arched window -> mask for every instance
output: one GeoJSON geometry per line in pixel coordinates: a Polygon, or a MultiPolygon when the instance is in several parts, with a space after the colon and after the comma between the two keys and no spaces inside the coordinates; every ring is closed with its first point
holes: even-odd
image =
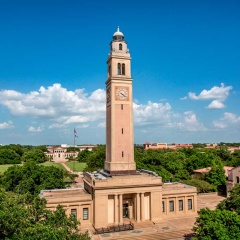
{"type": "Polygon", "coordinates": [[[122,44],[120,42],[119,46],[119,50],[122,50],[122,44]]]}
{"type": "Polygon", "coordinates": [[[125,75],[125,64],[123,62],[122,67],[122,75],[125,75]]]}
{"type": "Polygon", "coordinates": [[[121,65],[122,64],[118,63],[118,75],[121,75],[121,65]]]}

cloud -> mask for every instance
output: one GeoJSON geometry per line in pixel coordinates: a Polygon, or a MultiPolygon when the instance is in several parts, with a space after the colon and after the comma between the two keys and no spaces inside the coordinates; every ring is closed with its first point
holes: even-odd
{"type": "Polygon", "coordinates": [[[98,125],[98,127],[103,128],[107,127],[106,126],[106,122],[104,121],[105,122],[100,122],[98,125]]]}
{"type": "MultiPolygon", "coordinates": [[[[103,128],[106,126],[105,119],[106,115],[105,114],[106,109],[105,105],[106,97],[106,92],[102,89],[97,89],[90,94],[86,93],[84,89],[77,89],[74,91],[70,91],[58,84],[54,84],[46,88],[44,87],[40,87],[39,91],[33,91],[25,94],[10,90],[0,91],[0,104],[8,108],[12,115],[17,116],[26,116],[36,120],[38,119],[43,120],[45,124],[48,124],[48,129],[58,129],[58,131],[67,131],[69,125],[79,126],[79,128],[87,128],[96,127],[103,128]]],[[[173,111],[171,105],[167,102],[160,102],[153,102],[149,101],[145,104],[141,104],[137,101],[133,102],[134,120],[134,126],[141,129],[146,128],[146,131],[155,131],[165,127],[169,129],[178,129],[190,131],[203,130],[205,129],[193,112],[177,113],[173,111]]],[[[40,132],[44,130],[44,127],[34,127],[31,123],[28,132],[40,132]]]]}
{"type": "Polygon", "coordinates": [[[180,100],[186,100],[187,98],[187,96],[180,98],[180,100]]]}
{"type": "Polygon", "coordinates": [[[150,101],[146,104],[147,105],[133,103],[134,115],[135,123],[137,126],[140,125],[161,124],[162,124],[170,120],[173,116],[173,112],[171,111],[171,107],[169,103],[154,103],[150,101]]]}
{"type": "Polygon", "coordinates": [[[177,128],[181,129],[185,130],[184,129],[192,132],[193,131],[203,131],[207,130],[205,126],[204,128],[203,122],[202,124],[197,118],[196,114],[194,112],[190,111],[185,111],[183,115],[183,121],[179,122],[176,124],[177,128]]]}
{"type": "Polygon", "coordinates": [[[228,97],[229,93],[229,92],[232,88],[232,86],[228,86],[224,87],[224,83],[221,83],[221,87],[214,86],[209,90],[205,90],[205,89],[198,95],[196,95],[196,93],[189,92],[188,95],[190,99],[197,100],[202,100],[217,99],[221,99],[223,101],[228,97]]]}
{"type": "Polygon", "coordinates": [[[3,129],[9,129],[14,128],[13,122],[11,121],[6,122],[0,123],[0,130],[3,129]]]}
{"type": "Polygon", "coordinates": [[[222,117],[218,120],[214,120],[213,122],[213,126],[216,128],[222,129],[225,128],[234,127],[234,128],[238,127],[239,129],[240,120],[240,116],[238,116],[235,114],[229,112],[225,112],[222,117]]]}
{"type": "Polygon", "coordinates": [[[42,132],[44,129],[44,127],[39,127],[41,126],[37,127],[30,126],[28,129],[29,132],[42,132]]]}
{"type": "Polygon", "coordinates": [[[0,91],[0,104],[8,108],[12,115],[17,116],[30,116],[36,118],[43,118],[48,119],[54,123],[49,126],[49,128],[57,128],[63,125],[74,123],[85,123],[90,121],[94,121],[100,118],[105,118],[105,91],[102,89],[98,89],[92,93],[88,96],[84,89],[77,89],[74,91],[69,91],[61,86],[62,85],[57,83],[46,88],[42,86],[38,91],[33,91],[26,94],[20,93],[13,90],[6,90],[0,91]]]}
{"type": "Polygon", "coordinates": [[[207,107],[207,108],[212,109],[221,109],[225,107],[225,106],[221,101],[217,100],[213,100],[207,107]]]}

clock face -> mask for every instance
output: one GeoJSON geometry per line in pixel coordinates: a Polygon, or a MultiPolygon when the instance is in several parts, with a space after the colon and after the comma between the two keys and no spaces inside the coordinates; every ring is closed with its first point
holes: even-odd
{"type": "Polygon", "coordinates": [[[116,98],[119,100],[127,100],[128,98],[128,89],[125,87],[120,87],[116,88],[116,98]]]}

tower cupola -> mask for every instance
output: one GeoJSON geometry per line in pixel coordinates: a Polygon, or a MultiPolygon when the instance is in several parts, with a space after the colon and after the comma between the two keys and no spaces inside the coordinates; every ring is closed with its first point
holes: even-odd
{"type": "Polygon", "coordinates": [[[118,25],[117,31],[113,34],[113,40],[116,40],[114,41],[118,40],[117,41],[119,40],[121,40],[119,41],[124,40],[124,36],[122,32],[121,33],[118,25]]]}

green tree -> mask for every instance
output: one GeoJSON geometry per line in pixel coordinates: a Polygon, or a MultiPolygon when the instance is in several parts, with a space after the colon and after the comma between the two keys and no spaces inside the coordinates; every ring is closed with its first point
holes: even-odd
{"type": "Polygon", "coordinates": [[[217,208],[221,210],[228,210],[233,211],[240,215],[240,185],[238,184],[236,184],[233,188],[230,193],[230,197],[229,197],[218,204],[217,208]]]}
{"type": "Polygon", "coordinates": [[[1,148],[0,151],[0,164],[17,164],[21,163],[21,159],[19,154],[18,154],[13,150],[9,148],[1,148]]]}
{"type": "Polygon", "coordinates": [[[33,161],[37,163],[42,163],[48,160],[47,156],[44,153],[41,149],[33,149],[31,150],[25,151],[22,157],[22,161],[26,162],[29,161],[33,161]]]}
{"type": "Polygon", "coordinates": [[[106,156],[106,146],[104,145],[99,145],[94,149],[93,149],[92,153],[87,156],[86,160],[87,166],[84,170],[85,171],[94,171],[100,169],[102,169],[104,167],[104,163],[106,156]]]}
{"type": "Polygon", "coordinates": [[[92,151],[87,150],[89,149],[84,149],[84,150],[79,152],[78,155],[77,160],[80,162],[86,162],[87,160],[88,155],[92,153],[92,151]]]}
{"type": "Polygon", "coordinates": [[[19,193],[31,193],[32,195],[36,195],[40,193],[40,190],[44,189],[65,188],[64,177],[64,171],[60,169],[53,166],[44,166],[36,164],[34,161],[28,161],[22,166],[15,165],[8,168],[4,173],[2,180],[2,184],[4,188],[8,191],[13,191],[19,193]]]}
{"type": "Polygon", "coordinates": [[[197,219],[194,228],[193,226],[193,230],[196,234],[196,237],[193,239],[210,240],[214,239],[219,240],[228,240],[239,239],[240,225],[240,216],[238,215],[234,212],[226,210],[221,210],[217,209],[213,211],[208,209],[202,209],[197,213],[199,213],[199,217],[197,219]]]}
{"type": "Polygon", "coordinates": [[[197,187],[197,191],[198,193],[202,193],[215,192],[216,190],[215,186],[203,180],[195,179],[191,179],[187,180],[180,180],[180,182],[184,183],[191,186],[197,187]]]}
{"type": "Polygon", "coordinates": [[[223,165],[220,161],[216,161],[215,163],[214,161],[211,167],[211,170],[209,172],[206,176],[206,181],[215,186],[216,190],[221,191],[223,191],[225,187],[226,183],[226,179],[225,172],[223,166],[223,165]]]}
{"type": "Polygon", "coordinates": [[[45,200],[38,197],[33,200],[33,202],[29,202],[28,196],[24,195],[17,195],[19,194],[11,195],[7,194],[4,190],[0,189],[0,239],[32,240],[47,240],[51,239],[70,240],[90,240],[90,239],[87,233],[83,234],[79,233],[79,223],[74,216],[67,217],[64,210],[62,206],[58,206],[55,211],[45,210],[45,200]]]}

